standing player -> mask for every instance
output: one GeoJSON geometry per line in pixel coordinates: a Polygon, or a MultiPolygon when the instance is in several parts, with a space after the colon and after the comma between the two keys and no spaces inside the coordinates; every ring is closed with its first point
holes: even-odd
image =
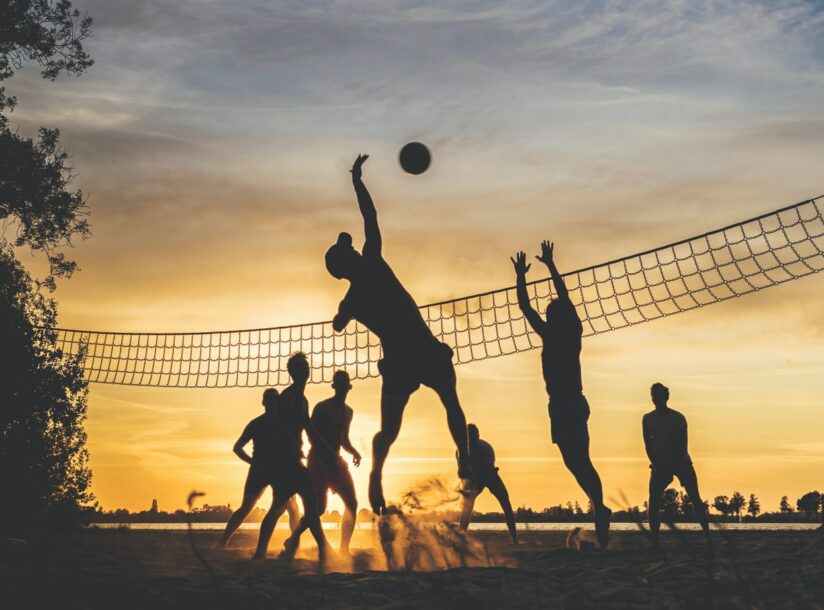
{"type": "MultiPolygon", "coordinates": [[[[328,491],[338,494],[344,503],[345,509],[341,525],[341,541],[340,550],[342,554],[348,555],[350,542],[354,531],[358,505],[353,480],[346,463],[339,454],[341,447],[353,456],[353,465],[357,467],[361,464],[361,455],[353,446],[349,438],[349,432],[354,410],[345,403],[346,399],[351,387],[350,377],[346,371],[340,370],[335,372],[332,383],[334,396],[317,404],[313,409],[311,421],[316,433],[335,456],[335,464],[329,465],[322,458],[313,444],[308,456],[308,468],[318,502],[318,513],[323,514],[326,509],[328,491]]],[[[284,557],[292,556],[297,548],[300,536],[308,524],[303,519],[299,526],[285,543],[284,557]]]]}
{"type": "Polygon", "coordinates": [[[334,278],[349,280],[350,286],[333,321],[334,330],[341,332],[352,319],[357,320],[378,336],[381,341],[384,357],[379,363],[382,380],[381,411],[381,428],[373,440],[373,461],[369,484],[369,500],[373,511],[380,515],[386,508],[382,485],[382,470],[390,448],[398,436],[405,407],[411,395],[423,384],[435,390],[446,410],[449,429],[458,450],[459,478],[472,478],[468,455],[466,420],[458,400],[451,348],[436,339],[424,321],[413,298],[405,289],[382,256],[382,240],[374,204],[362,180],[362,166],[369,156],[359,154],[351,170],[353,182],[365,228],[365,241],[361,254],[353,248],[351,235],[341,232],[336,243],[326,252],[326,268],[334,278]]]}
{"type": "Polygon", "coordinates": [[[506,523],[513,542],[517,544],[517,539],[515,519],[506,486],[501,478],[495,465],[495,451],[489,443],[480,438],[478,428],[474,423],[467,426],[473,477],[461,492],[462,497],[462,511],[460,519],[460,526],[463,530],[467,530],[470,522],[476,497],[486,488],[493,494],[500,504],[505,516],[506,523]]]}
{"type": "Polygon", "coordinates": [[[590,441],[587,422],[590,414],[590,407],[583,393],[580,357],[583,328],[564,282],[554,263],[552,242],[543,241],[542,254],[535,257],[548,267],[558,296],[547,305],[545,321],[531,305],[526,286],[526,273],[530,268],[524,252],[518,252],[512,261],[517,276],[517,294],[519,306],[533,330],[541,337],[543,343],[542,368],[547,391],[550,398],[548,408],[551,424],[551,440],[558,446],[565,464],[593,504],[597,540],[602,547],[608,546],[611,510],[604,505],[601,480],[592,463],[589,452],[590,441]]]}
{"type": "Polygon", "coordinates": [[[287,369],[293,383],[283,391],[278,402],[277,415],[278,442],[273,486],[274,494],[272,506],[261,523],[259,539],[255,559],[265,559],[269,543],[277,522],[294,494],[300,495],[304,509],[304,518],[318,546],[320,560],[324,559],[329,551],[327,542],[321,526],[316,498],[307,468],[303,465],[302,434],[305,429],[313,444],[317,446],[323,458],[332,462],[332,455],[323,451],[324,446],[315,433],[308,416],[308,404],[304,394],[305,386],[309,378],[309,364],[305,354],[299,352],[292,355],[287,362],[287,369]]]}
{"type": "Polygon", "coordinates": [[[659,513],[662,495],[676,475],[686,491],[706,537],[709,542],[709,528],[705,505],[699,494],[697,476],[687,449],[688,442],[687,423],[684,415],[668,406],[669,389],[661,383],[656,383],[651,386],[650,393],[655,409],[643,416],[642,426],[646,452],[651,462],[650,471],[648,517],[653,543],[657,545],[660,526],[660,517],[659,513]]]}
{"type": "MultiPolygon", "coordinates": [[[[267,486],[273,485],[277,468],[277,447],[280,442],[277,425],[277,408],[279,397],[277,390],[269,387],[263,394],[264,414],[252,420],[245,428],[233,448],[234,453],[243,461],[250,465],[244,489],[241,506],[231,516],[218,546],[223,548],[253,508],[267,486]],[[251,441],[253,445],[252,457],[246,453],[245,446],[251,441]]],[[[300,517],[296,501],[292,498],[286,506],[290,523],[290,529],[294,532],[298,525],[300,517]]]]}

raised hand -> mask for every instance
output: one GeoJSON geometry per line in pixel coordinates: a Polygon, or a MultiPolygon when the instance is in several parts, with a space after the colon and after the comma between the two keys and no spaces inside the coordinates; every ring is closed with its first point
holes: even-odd
{"type": "Polygon", "coordinates": [[[542,262],[548,266],[552,264],[553,260],[554,247],[554,243],[547,240],[544,240],[541,245],[541,255],[539,256],[536,255],[536,259],[542,262]]]}
{"type": "Polygon", "coordinates": [[[525,276],[531,265],[526,263],[526,256],[525,252],[521,251],[516,253],[515,257],[510,259],[513,264],[515,271],[518,276],[525,276]]]}
{"type": "Polygon", "coordinates": [[[362,176],[362,166],[369,157],[368,153],[363,155],[358,155],[350,171],[352,174],[354,180],[360,180],[362,176]]]}

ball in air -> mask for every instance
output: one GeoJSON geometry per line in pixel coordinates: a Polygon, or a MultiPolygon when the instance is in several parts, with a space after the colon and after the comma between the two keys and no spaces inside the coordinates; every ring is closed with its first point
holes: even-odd
{"type": "Polygon", "coordinates": [[[410,142],[401,149],[399,156],[399,162],[404,171],[413,175],[418,175],[426,171],[430,164],[431,158],[429,151],[425,145],[419,142],[410,142]]]}

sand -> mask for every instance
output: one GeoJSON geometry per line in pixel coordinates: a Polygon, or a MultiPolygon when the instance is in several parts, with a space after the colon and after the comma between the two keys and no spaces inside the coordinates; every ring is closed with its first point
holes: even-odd
{"type": "MultiPolygon", "coordinates": [[[[424,571],[385,571],[386,561],[372,529],[356,531],[351,562],[330,563],[324,572],[315,561],[316,548],[307,543],[292,563],[275,559],[284,535],[277,531],[270,547],[270,558],[256,563],[249,560],[255,541],[255,531],[240,531],[225,551],[211,548],[219,535],[214,532],[195,533],[195,540],[215,575],[213,579],[193,554],[186,531],[91,530],[4,545],[2,556],[2,607],[7,608],[218,608],[607,608],[824,608],[824,535],[818,532],[716,532],[713,552],[708,553],[700,533],[662,533],[661,550],[654,550],[640,532],[617,532],[608,550],[591,549],[585,542],[581,551],[567,548],[567,532],[523,532],[521,544],[513,547],[504,533],[481,532],[469,535],[472,546],[486,554],[464,560],[491,567],[457,567],[424,571]]],[[[330,532],[330,542],[337,542],[337,533],[330,532]]],[[[459,555],[443,556],[460,563],[459,555]]]]}

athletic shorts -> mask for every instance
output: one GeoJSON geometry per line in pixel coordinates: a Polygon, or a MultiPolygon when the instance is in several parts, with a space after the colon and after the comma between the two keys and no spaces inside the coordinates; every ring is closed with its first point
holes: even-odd
{"type": "Polygon", "coordinates": [[[264,491],[266,487],[273,484],[274,480],[273,468],[254,463],[250,466],[244,488],[244,497],[254,496],[258,496],[264,491]]]}
{"type": "Polygon", "coordinates": [[[550,399],[548,406],[551,428],[551,434],[552,442],[556,444],[589,444],[588,421],[590,414],[590,407],[583,394],[571,397],[550,399]]]}
{"type": "Polygon", "coordinates": [[[327,466],[323,459],[311,452],[308,459],[308,470],[312,483],[314,489],[319,497],[331,489],[335,494],[342,495],[348,491],[351,492],[348,497],[354,497],[354,484],[346,462],[339,456],[336,457],[335,466],[331,467],[327,466]]]}
{"type": "Polygon", "coordinates": [[[697,478],[692,461],[689,460],[674,469],[663,471],[650,466],[651,470],[651,475],[650,484],[665,489],[670,485],[675,477],[678,477],[680,483],[684,486],[684,481],[685,477],[694,480],[697,478]]]}
{"type": "Polygon", "coordinates": [[[454,386],[456,377],[452,361],[453,351],[449,346],[436,340],[432,340],[422,347],[409,349],[405,351],[387,355],[378,362],[378,368],[382,376],[382,392],[394,396],[408,396],[417,390],[422,384],[437,390],[448,387],[454,386]]]}

